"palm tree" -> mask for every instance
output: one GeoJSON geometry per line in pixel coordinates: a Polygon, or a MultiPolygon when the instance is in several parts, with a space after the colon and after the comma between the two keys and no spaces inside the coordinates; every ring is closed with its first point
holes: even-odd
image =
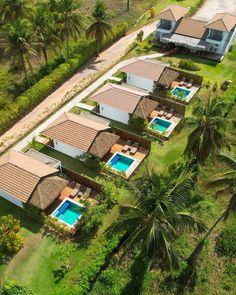
{"type": "Polygon", "coordinates": [[[209,98],[206,104],[199,103],[193,111],[193,116],[189,118],[184,119],[183,122],[184,126],[187,127],[194,128],[191,132],[188,137],[187,145],[184,151],[184,155],[189,158],[194,157],[202,164],[204,164],[209,155],[226,149],[230,150],[230,146],[226,135],[226,131],[228,124],[228,120],[222,116],[223,110],[223,105],[221,101],[217,98],[209,98]]]}
{"type": "Polygon", "coordinates": [[[54,6],[54,15],[56,24],[58,28],[60,37],[61,37],[62,41],[66,40],[67,58],[69,58],[69,39],[70,35],[75,41],[77,38],[81,33],[81,29],[83,28],[83,19],[80,13],[79,14],[80,3],[73,0],[53,0],[54,6]]]}
{"type": "Polygon", "coordinates": [[[127,11],[129,11],[130,7],[130,0],[127,0],[127,11]]]}
{"type": "Polygon", "coordinates": [[[94,38],[96,39],[97,47],[97,52],[99,56],[100,50],[100,46],[106,35],[108,35],[111,30],[111,26],[106,22],[105,21],[107,14],[106,10],[107,10],[106,6],[103,0],[97,0],[94,9],[92,13],[93,22],[89,27],[86,32],[86,34],[88,38],[94,38]]]}
{"type": "Polygon", "coordinates": [[[21,17],[27,17],[32,15],[32,9],[29,5],[29,4],[28,0],[0,0],[0,23],[4,23],[8,22],[13,21],[21,17]]]}
{"type": "Polygon", "coordinates": [[[33,27],[36,35],[39,41],[42,45],[41,50],[42,48],[43,56],[44,54],[45,63],[48,64],[48,60],[47,51],[48,46],[53,44],[55,46],[59,44],[59,39],[56,35],[52,14],[50,14],[49,10],[45,9],[45,7],[46,3],[39,5],[36,9],[34,16],[33,23],[33,27]]]}
{"type": "Polygon", "coordinates": [[[176,179],[170,175],[169,177],[159,176],[154,172],[134,182],[133,192],[137,196],[137,200],[132,206],[121,206],[121,216],[107,230],[108,235],[115,233],[125,233],[127,237],[122,246],[123,250],[122,257],[136,246],[141,246],[141,255],[147,258],[152,264],[157,263],[164,268],[171,268],[178,265],[178,257],[173,245],[173,241],[182,233],[186,230],[196,230],[201,233],[205,230],[205,226],[201,220],[189,213],[185,211],[186,204],[191,194],[191,189],[193,185],[194,173],[191,171],[183,171],[176,173],[176,179]]]}
{"type": "Polygon", "coordinates": [[[6,25],[3,29],[2,37],[0,40],[0,45],[4,50],[4,51],[12,60],[12,64],[17,67],[24,72],[27,82],[30,87],[30,83],[26,65],[27,63],[30,68],[32,68],[31,61],[36,60],[40,57],[36,49],[40,44],[34,40],[32,27],[29,21],[25,19],[20,19],[15,21],[11,24],[6,25]]]}
{"type": "Polygon", "coordinates": [[[231,196],[227,208],[223,212],[217,219],[198,244],[192,253],[187,260],[188,264],[188,274],[185,279],[188,281],[195,275],[196,269],[197,260],[204,246],[205,242],[208,238],[212,232],[221,220],[226,221],[231,213],[236,212],[236,159],[226,154],[219,154],[215,156],[218,161],[223,164],[222,171],[211,177],[205,182],[205,186],[208,190],[210,188],[216,189],[216,195],[222,194],[231,196]]]}

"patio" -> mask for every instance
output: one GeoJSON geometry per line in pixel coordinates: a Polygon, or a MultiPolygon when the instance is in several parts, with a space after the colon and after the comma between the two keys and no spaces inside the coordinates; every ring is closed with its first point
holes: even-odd
{"type": "MultiPolygon", "coordinates": [[[[173,81],[170,87],[170,90],[172,90],[176,87],[180,87],[187,90],[190,90],[191,92],[187,98],[188,99],[184,99],[181,101],[188,103],[189,103],[199,90],[201,86],[196,84],[193,82],[192,86],[190,87],[189,88],[184,85],[179,84],[183,81],[180,79],[173,81]]],[[[188,82],[185,83],[188,84],[188,82]]]]}
{"type": "MultiPolygon", "coordinates": [[[[127,145],[127,141],[123,140],[124,139],[119,139],[117,143],[113,145],[113,146],[109,153],[102,159],[104,162],[108,162],[113,156],[113,155],[117,153],[122,154],[128,157],[132,157],[135,161],[136,162],[132,165],[132,169],[129,170],[127,174],[126,172],[126,178],[130,178],[138,167],[142,162],[148,155],[149,154],[149,150],[145,148],[140,145],[137,147],[137,151],[134,153],[132,153],[132,147],[126,151],[124,151],[124,149],[127,145]]],[[[134,143],[135,142],[132,142],[132,146],[134,143]]]]}
{"type": "Polygon", "coordinates": [[[182,115],[175,112],[174,111],[171,117],[172,118],[166,118],[166,116],[169,112],[170,110],[166,108],[163,108],[163,106],[159,105],[157,109],[152,112],[149,117],[149,123],[155,118],[159,118],[172,123],[171,124],[170,128],[168,128],[168,130],[162,134],[164,138],[168,139],[173,132],[176,127],[180,122],[183,118],[183,116],[182,115]]]}
{"type": "Polygon", "coordinates": [[[94,190],[89,190],[91,191],[88,197],[87,191],[88,187],[82,186],[81,192],[82,191],[84,192],[80,193],[80,189],[76,190],[76,186],[80,186],[81,188],[81,185],[72,181],[70,184],[63,189],[57,199],[46,209],[46,213],[47,215],[51,215],[60,204],[66,199],[70,199],[79,204],[80,204],[86,200],[87,201],[92,205],[94,205],[98,203],[95,199],[97,194],[94,190]]]}

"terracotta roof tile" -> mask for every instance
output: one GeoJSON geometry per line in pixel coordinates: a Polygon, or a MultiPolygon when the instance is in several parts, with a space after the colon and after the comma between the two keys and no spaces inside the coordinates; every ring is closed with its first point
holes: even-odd
{"type": "Polygon", "coordinates": [[[189,18],[183,18],[180,22],[176,28],[174,33],[177,34],[191,37],[201,39],[204,35],[206,31],[205,25],[208,23],[205,21],[189,18]]]}
{"type": "Polygon", "coordinates": [[[205,28],[210,28],[216,30],[230,32],[232,29],[236,24],[236,16],[230,14],[224,13],[217,13],[205,26],[207,27],[205,28]]]}
{"type": "Polygon", "coordinates": [[[186,14],[189,10],[189,9],[179,5],[171,5],[169,6],[163,10],[157,15],[159,17],[157,18],[173,21],[177,21],[186,14]]]}

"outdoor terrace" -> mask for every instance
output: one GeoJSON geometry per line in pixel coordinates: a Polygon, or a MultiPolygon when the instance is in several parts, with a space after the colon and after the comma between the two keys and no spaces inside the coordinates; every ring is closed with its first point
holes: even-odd
{"type": "Polygon", "coordinates": [[[190,90],[191,92],[187,98],[183,100],[185,101],[183,102],[189,103],[199,90],[201,86],[193,82],[192,86],[190,87],[186,87],[187,83],[188,84],[189,81],[185,82],[185,83],[186,85],[181,85],[183,84],[181,83],[184,82],[180,79],[176,79],[178,80],[173,81],[170,87],[170,90],[172,90],[176,87],[180,87],[186,89],[186,90],[190,90]]]}

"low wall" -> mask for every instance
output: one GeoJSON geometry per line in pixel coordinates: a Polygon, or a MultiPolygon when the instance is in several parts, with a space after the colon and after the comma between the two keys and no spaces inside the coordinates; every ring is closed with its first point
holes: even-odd
{"type": "Polygon", "coordinates": [[[94,181],[93,180],[79,174],[75,172],[64,167],[62,167],[62,172],[66,174],[70,179],[79,183],[83,185],[92,189],[98,193],[102,193],[103,189],[102,185],[94,181]]]}

